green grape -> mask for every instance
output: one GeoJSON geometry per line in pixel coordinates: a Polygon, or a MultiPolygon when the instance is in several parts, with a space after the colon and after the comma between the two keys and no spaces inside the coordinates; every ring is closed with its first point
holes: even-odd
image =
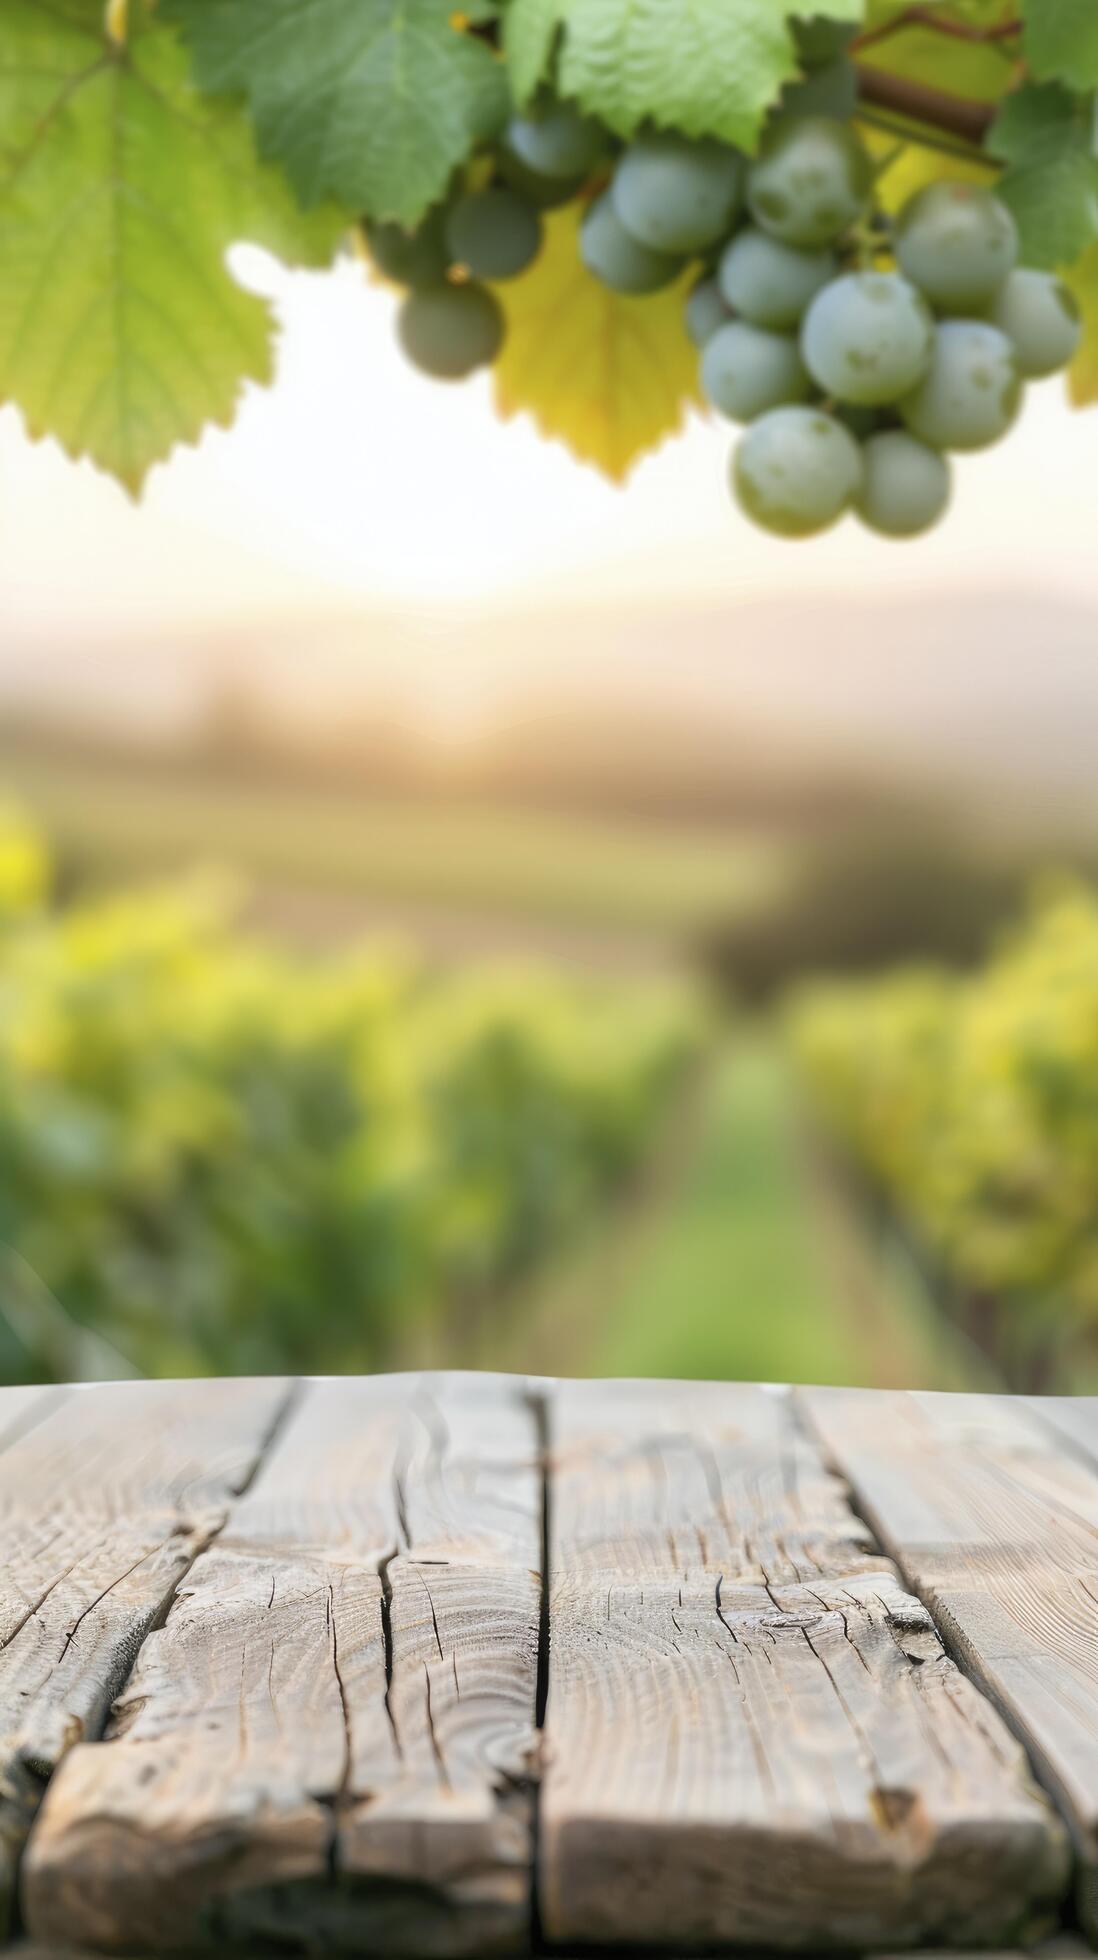
{"type": "Polygon", "coordinates": [[[603,284],[618,292],[638,295],[651,293],[669,284],[678,275],[682,262],[679,257],[652,250],[638,242],[624,227],[617,215],[611,196],[607,190],[591,204],[584,218],[580,233],[580,253],[586,268],[603,284]]]}
{"type": "Polygon", "coordinates": [[[476,279],[499,280],[516,276],[530,265],[540,249],[542,230],[539,215],[517,190],[503,186],[494,186],[467,193],[457,199],[450,211],[445,230],[452,262],[465,267],[476,279]]]}
{"type": "Polygon", "coordinates": [[[444,279],[451,263],[446,238],[446,212],[444,206],[436,206],[414,229],[408,230],[394,223],[365,222],[365,237],[374,263],[384,276],[400,284],[412,287],[433,285],[444,279]]]}
{"type": "Polygon", "coordinates": [[[1066,366],[1078,349],[1082,336],[1082,325],[1076,300],[1064,282],[1051,273],[1025,267],[1012,271],[998,291],[988,317],[1013,343],[1020,373],[1026,378],[1042,378],[1066,366]]]}
{"type": "Polygon", "coordinates": [[[1018,253],[1018,237],[1014,219],[1005,205],[984,187],[962,182],[938,182],[927,186],[908,201],[899,215],[896,232],[896,254],[900,267],[940,312],[962,314],[980,313],[990,305],[999,286],[1015,266],[1018,253]]]}
{"type": "Polygon", "coordinates": [[[439,379],[462,379],[476,369],[491,364],[502,345],[504,329],[502,312],[494,295],[486,288],[471,281],[459,284],[445,283],[411,292],[403,302],[398,318],[398,335],[404,351],[414,366],[439,379]]]}
{"type": "Polygon", "coordinates": [[[837,275],[839,262],[831,250],[806,251],[784,244],[755,227],[747,227],[732,240],[721,257],[718,274],[721,292],[729,307],[755,325],[777,329],[796,327],[816,293],[837,275]]]}
{"type": "Polygon", "coordinates": [[[843,55],[824,65],[813,68],[805,75],[787,84],[780,98],[780,115],[797,117],[822,116],[845,122],[855,116],[859,97],[858,73],[854,63],[843,55]]]}
{"type": "Polygon", "coordinates": [[[624,151],[613,177],[612,196],[617,218],[634,239],[652,251],[689,255],[706,250],[727,236],[740,210],[744,163],[737,152],[713,140],[693,142],[677,134],[658,132],[640,136],[624,151]]]}
{"type": "Polygon", "coordinates": [[[916,289],[896,273],[866,271],[847,274],[825,286],[811,303],[802,327],[801,348],[808,370],[826,394],[854,404],[873,406],[894,402],[916,385],[930,365],[936,327],[928,307],[916,289]]]}
{"type": "Polygon", "coordinates": [[[560,207],[572,201],[583,187],[585,180],[583,176],[566,179],[542,176],[528,168],[507,146],[503,144],[496,154],[497,169],[504,181],[517,191],[537,210],[544,211],[560,207]]]}
{"type": "Polygon", "coordinates": [[[930,529],[947,509],[951,490],[950,462],[937,451],[903,430],[888,430],[872,435],[863,445],[864,478],[854,506],[867,527],[889,537],[913,537],[930,529]]]}
{"type": "Polygon", "coordinates": [[[724,300],[717,280],[711,276],[703,276],[694,286],[686,301],[684,315],[688,336],[696,347],[702,348],[711,336],[732,317],[724,300]]]}
{"type": "Polygon", "coordinates": [[[847,124],[825,117],[783,117],[768,136],[756,162],[748,169],[747,200],[752,216],[766,231],[786,243],[804,248],[830,244],[860,216],[872,185],[872,164],[860,141],[847,124]]]}
{"type": "Polygon", "coordinates": [[[733,420],[746,422],[784,404],[803,401],[811,391],[811,383],[793,336],[774,333],[739,320],[733,320],[718,329],[707,342],[702,352],[701,377],[703,392],[711,405],[733,420]]]}
{"type": "Polygon", "coordinates": [[[607,136],[601,125],[584,114],[573,104],[548,97],[523,114],[513,116],[507,125],[503,140],[505,145],[526,168],[540,177],[552,179],[585,179],[607,150],[607,136]]]}
{"type": "Polygon", "coordinates": [[[899,404],[901,415],[911,432],[936,449],[977,450],[996,442],[1012,424],[1021,406],[1022,386],[1013,345],[999,329],[982,321],[946,320],[936,328],[930,366],[920,383],[899,404]]]}
{"type": "Polygon", "coordinates": [[[740,439],[733,457],[732,484],[737,500],[748,515],[763,528],[785,537],[807,537],[831,527],[849,506],[861,487],[863,466],[859,445],[840,423],[821,409],[804,406],[779,407],[753,424],[740,439]]]}

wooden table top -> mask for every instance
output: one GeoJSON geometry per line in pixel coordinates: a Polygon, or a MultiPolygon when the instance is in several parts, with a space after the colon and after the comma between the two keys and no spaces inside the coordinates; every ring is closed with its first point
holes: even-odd
{"type": "Polygon", "coordinates": [[[660,1382],[584,1383],[443,1374],[311,1381],[248,1380],[0,1390],[0,1892],[8,1934],[37,1948],[150,1953],[207,1946],[424,1956],[424,1960],[575,1948],[896,1953],[913,1949],[1076,1952],[1098,1934],[1098,1402],[660,1382]]]}

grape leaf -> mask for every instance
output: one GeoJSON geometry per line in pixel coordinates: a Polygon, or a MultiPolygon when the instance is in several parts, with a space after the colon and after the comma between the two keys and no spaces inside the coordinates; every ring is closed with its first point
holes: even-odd
{"type": "Polygon", "coordinates": [[[520,100],[527,99],[544,75],[559,27],[558,86],[621,135],[629,136],[646,120],[696,136],[711,135],[754,150],[766,115],[785,84],[800,72],[789,20],[808,11],[841,21],[860,21],[865,0],[860,0],[737,0],[510,0],[505,39],[513,86],[520,100]]]}
{"type": "Polygon", "coordinates": [[[1036,80],[1060,80],[1079,92],[1098,88],[1098,8],[1093,0],[1025,0],[1023,11],[1025,22],[1024,48],[1030,71],[1036,80]]]}
{"type": "Polygon", "coordinates": [[[559,25],[561,0],[512,0],[504,16],[502,40],[512,89],[518,102],[525,103],[531,98],[549,66],[550,56],[559,25]]]}
{"type": "Polygon", "coordinates": [[[504,65],[484,41],[463,31],[449,0],[163,0],[167,15],[180,23],[193,53],[195,79],[206,92],[242,91],[249,101],[264,155],[281,163],[303,203],[310,205],[326,195],[371,217],[413,225],[445,191],[453,171],[506,117],[509,101],[504,65]]]}
{"type": "Polygon", "coordinates": [[[1024,87],[1006,99],[989,136],[989,148],[1009,164],[997,189],[1016,217],[1021,237],[1022,257],[1026,263],[1051,269],[1071,264],[1098,238],[1098,159],[1093,152],[1091,105],[1055,83],[1024,87]]]}
{"type": "Polygon", "coordinates": [[[1064,275],[1079,305],[1084,329],[1084,338],[1070,369],[1068,378],[1069,394],[1074,405],[1081,407],[1098,403],[1098,244],[1096,244],[1064,275]]]}
{"type": "Polygon", "coordinates": [[[495,369],[497,406],[504,417],[527,411],[543,435],[562,440],[579,459],[593,463],[614,481],[623,481],[639,456],[681,427],[686,405],[697,397],[697,356],[683,328],[683,306],[690,275],[659,294],[639,299],[614,294],[588,274],[578,254],[578,210],[569,207],[549,217],[543,250],[527,274],[496,289],[506,316],[507,336],[495,369]]]}
{"type": "Polygon", "coordinates": [[[272,323],[268,305],[234,283],[223,258],[232,242],[251,239],[296,262],[327,264],[346,220],[332,208],[304,217],[281,176],[258,163],[250,125],[239,107],[205,103],[190,87],[178,38],[134,4],[129,42],[120,48],[105,32],[102,0],[68,0],[64,11],[36,0],[0,0],[0,342],[0,398],[20,405],[32,436],[53,433],[72,456],[88,456],[136,493],[150,465],[180,441],[195,441],[205,421],[229,422],[243,381],[270,379],[272,323]]]}

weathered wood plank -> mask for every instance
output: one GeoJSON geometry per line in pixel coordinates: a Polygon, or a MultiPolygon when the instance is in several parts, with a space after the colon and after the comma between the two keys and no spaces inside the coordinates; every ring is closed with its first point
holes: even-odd
{"type": "Polygon", "coordinates": [[[544,1930],[556,1941],[809,1949],[1003,1941],[1040,1924],[1067,1884],[1066,1848],[1061,1827],[1029,1780],[1023,1755],[993,1710],[946,1658],[926,1610],[902,1591],[893,1566],[873,1552],[818,1453],[797,1430],[789,1401],[754,1389],[563,1385],[551,1401],[550,1661],[539,1855],[539,1894],[544,1930]]]}
{"type": "Polygon", "coordinates": [[[72,1754],[52,1787],[26,1856],[23,1898],[27,1928],[36,1939],[111,1947],[165,1947],[238,1939],[438,1954],[519,1950],[529,1939],[538,1628],[541,1494],[536,1425],[519,1384],[479,1377],[314,1383],[219,1543],[195,1564],[163,1628],[146,1641],[108,1741],[72,1754]]]}
{"type": "Polygon", "coordinates": [[[803,1403],[831,1458],[853,1488],[856,1503],[930,1609],[965,1670],[1001,1709],[1069,1823],[1079,1859],[1079,1911],[1092,1935],[1098,1931],[1098,1476],[1081,1454],[1059,1445],[1047,1424],[1020,1402],[989,1396],[819,1390],[805,1393],[803,1403]]]}
{"type": "Polygon", "coordinates": [[[64,1753],[83,1736],[98,1734],[141,1641],[163,1611],[189,1563],[223,1525],[228,1499],[249,1477],[289,1391],[285,1383],[264,1381],[104,1385],[10,1402],[9,1446],[0,1450],[0,1918],[7,1919],[18,1856],[47,1781],[64,1753]]]}
{"type": "Polygon", "coordinates": [[[1080,1453],[1098,1467],[1098,1397],[1049,1397],[1025,1398],[1025,1406],[1042,1422],[1053,1430],[1071,1449],[1080,1453]]]}

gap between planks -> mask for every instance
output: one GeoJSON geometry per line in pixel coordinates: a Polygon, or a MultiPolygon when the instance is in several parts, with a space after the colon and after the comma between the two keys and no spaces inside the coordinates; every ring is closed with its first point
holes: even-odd
{"type": "Polygon", "coordinates": [[[894,1565],[878,1553],[784,1397],[724,1385],[560,1384],[552,1399],[551,1653],[538,1875],[544,1931],[556,1943],[872,1950],[948,1937],[963,1945],[1036,1934],[1054,1918],[1068,1878],[1064,1833],[998,1716],[946,1656],[927,1610],[901,1587],[894,1565]]]}
{"type": "Polygon", "coordinates": [[[1092,1398],[1006,1398],[984,1394],[820,1389],[797,1391],[797,1400],[821,1446],[914,1592],[924,1599],[958,1665],[995,1707],[1027,1752],[1035,1773],[1067,1823],[1075,1853],[1075,1900],[1080,1925],[1092,1942],[1098,1941],[1098,1406],[1092,1398]]]}
{"type": "Polygon", "coordinates": [[[537,1740],[534,1721],[541,1627],[542,1474],[534,1414],[524,1384],[484,1376],[312,1382],[255,1484],[179,1590],[166,1626],[144,1644],[106,1742],[72,1752],[55,1780],[24,1863],[27,1929],[57,1943],[82,1935],[101,1948],[298,1939],[300,1943],[436,1954],[526,1950],[530,1939],[537,1740]]]}

